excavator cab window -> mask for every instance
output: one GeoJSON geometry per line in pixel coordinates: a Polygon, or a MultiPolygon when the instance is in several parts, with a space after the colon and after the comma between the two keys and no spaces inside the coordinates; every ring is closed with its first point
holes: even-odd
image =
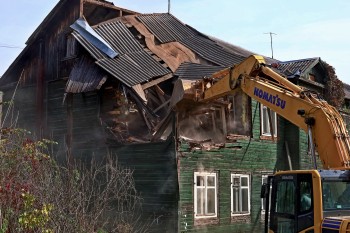
{"type": "Polygon", "coordinates": [[[313,226],[314,222],[313,215],[314,217],[313,204],[312,177],[311,174],[298,174],[278,175],[273,178],[272,198],[271,203],[275,203],[271,207],[271,218],[270,227],[274,232],[285,233],[296,233],[313,226]]]}
{"type": "Polygon", "coordinates": [[[335,181],[329,181],[325,180],[322,184],[323,202],[323,207],[324,211],[330,211],[335,210],[333,211],[342,210],[350,210],[350,182],[346,182],[341,180],[335,181]]]}

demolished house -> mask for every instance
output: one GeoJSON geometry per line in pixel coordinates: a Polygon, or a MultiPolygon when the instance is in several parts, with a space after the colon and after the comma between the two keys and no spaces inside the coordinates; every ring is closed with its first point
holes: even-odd
{"type": "MultiPolygon", "coordinates": [[[[14,111],[4,121],[8,126],[15,120],[18,125],[31,131],[39,138],[46,137],[59,143],[54,149],[54,156],[61,162],[73,159],[87,161],[93,157],[102,157],[108,154],[117,156],[120,163],[133,169],[137,189],[143,197],[145,218],[155,218],[151,232],[179,232],[208,230],[247,232],[260,231],[263,226],[264,204],[260,198],[260,186],[267,176],[277,169],[300,168],[309,166],[308,148],[306,135],[286,120],[272,113],[272,124],[268,121],[267,109],[241,92],[226,96],[210,103],[190,107],[181,101],[184,90],[197,80],[240,62],[252,53],[246,50],[201,33],[167,13],[151,14],[142,14],[115,6],[111,2],[92,0],[61,0],[28,39],[26,47],[1,78],[0,87],[4,94],[4,100],[9,101],[14,95],[14,111]],[[292,160],[292,164],[288,164],[287,152],[292,160]]],[[[322,93],[327,79],[319,58],[278,63],[278,70],[288,78],[322,93]]],[[[269,63],[278,61],[266,58],[269,63]]]]}

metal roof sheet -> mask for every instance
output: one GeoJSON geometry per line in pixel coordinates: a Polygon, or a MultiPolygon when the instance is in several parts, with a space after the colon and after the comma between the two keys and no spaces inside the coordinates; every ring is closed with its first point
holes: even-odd
{"type": "Polygon", "coordinates": [[[159,14],[157,17],[162,24],[166,26],[166,27],[172,34],[177,40],[179,40],[183,38],[195,36],[197,35],[197,32],[194,31],[186,25],[184,24],[171,14],[159,14]]]}
{"type": "Polygon", "coordinates": [[[65,91],[71,93],[78,93],[92,91],[100,88],[102,84],[106,81],[106,73],[97,66],[95,64],[93,59],[92,59],[85,56],[81,58],[74,66],[69,76],[68,81],[66,85],[65,91]]]}
{"type": "Polygon", "coordinates": [[[137,17],[155,36],[161,43],[167,43],[173,41],[177,40],[176,39],[169,29],[168,29],[166,25],[162,23],[159,19],[159,15],[153,14],[149,15],[143,15],[137,16],[137,17]]]}
{"type": "Polygon", "coordinates": [[[149,14],[136,16],[155,36],[161,43],[167,43],[173,41],[178,41],[205,59],[214,63],[221,66],[230,66],[238,63],[242,61],[245,57],[239,54],[231,52],[216,43],[212,40],[208,39],[202,34],[187,26],[181,22],[176,18],[173,15],[165,13],[166,14],[149,14]]]}
{"type": "Polygon", "coordinates": [[[113,76],[123,83],[129,87],[131,87],[137,84],[147,81],[152,78],[152,76],[146,72],[137,64],[126,55],[122,55],[117,59],[113,59],[107,58],[98,60],[96,63],[98,65],[108,72],[113,76]]]}
{"type": "Polygon", "coordinates": [[[162,76],[167,74],[171,71],[164,67],[158,62],[154,59],[146,52],[142,50],[137,52],[129,53],[125,55],[127,57],[138,65],[143,71],[143,73],[147,73],[149,75],[153,78],[154,77],[162,76]]]}
{"type": "Polygon", "coordinates": [[[97,33],[99,35],[109,43],[114,50],[120,53],[124,54],[133,52],[138,51],[142,51],[143,49],[139,42],[138,42],[132,34],[128,29],[122,22],[121,22],[116,21],[112,22],[101,24],[94,28],[94,29],[97,33]]]}
{"type": "Polygon", "coordinates": [[[308,58],[310,59],[305,59],[289,61],[286,61],[278,63],[278,70],[286,74],[293,74],[300,70],[301,72],[302,73],[311,68],[319,61],[319,58],[308,58]]]}
{"type": "Polygon", "coordinates": [[[150,79],[170,73],[170,71],[154,60],[150,55],[143,51],[138,51],[140,52],[136,52],[123,55],[118,58],[114,59],[107,58],[99,60],[95,63],[104,69],[119,80],[125,84],[130,87],[150,80],[150,79]]]}
{"type": "Polygon", "coordinates": [[[166,13],[164,14],[149,14],[137,16],[138,19],[153,33],[160,42],[165,43],[173,41],[177,41],[187,37],[192,37],[197,35],[197,33],[191,29],[181,22],[171,14],[166,13]]]}
{"type": "Polygon", "coordinates": [[[101,51],[94,46],[77,32],[73,31],[72,34],[77,41],[96,59],[101,59],[106,57],[101,51]]]}
{"type": "Polygon", "coordinates": [[[96,33],[84,19],[80,18],[73,23],[70,27],[81,35],[84,39],[88,41],[92,44],[102,52],[111,58],[115,58],[118,54],[102,37],[96,33]]]}
{"type": "Polygon", "coordinates": [[[215,66],[192,63],[186,62],[181,64],[177,70],[176,69],[175,75],[182,79],[187,79],[191,80],[200,79],[205,76],[209,76],[216,72],[221,70],[225,68],[226,67],[219,66],[215,66]]]}
{"type": "Polygon", "coordinates": [[[242,56],[237,54],[231,53],[221,47],[214,42],[210,40],[203,37],[197,36],[195,37],[188,37],[181,40],[180,42],[198,54],[205,59],[214,63],[218,65],[225,66],[232,66],[233,64],[237,64],[244,60],[246,58],[242,56]]]}
{"type": "MultiPolygon", "coordinates": [[[[114,50],[118,51],[121,55],[113,59],[108,57],[98,49],[89,41],[77,32],[73,32],[74,36],[83,47],[97,60],[96,64],[105,70],[120,81],[130,87],[148,81],[153,78],[162,76],[171,72],[154,59],[148,53],[144,51],[141,45],[134,37],[124,24],[118,21],[114,21],[99,25],[98,27],[94,28],[97,32],[114,50]]],[[[74,85],[86,85],[83,83],[75,82],[74,85]]]]}

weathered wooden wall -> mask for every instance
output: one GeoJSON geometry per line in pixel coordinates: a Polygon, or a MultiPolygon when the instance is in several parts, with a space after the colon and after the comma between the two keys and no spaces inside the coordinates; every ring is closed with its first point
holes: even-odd
{"type": "Polygon", "coordinates": [[[164,233],[169,232],[177,232],[178,224],[178,189],[177,174],[175,152],[175,143],[172,137],[168,141],[155,143],[129,145],[111,146],[110,149],[112,155],[117,157],[120,164],[134,170],[134,176],[136,187],[143,199],[143,221],[153,222],[151,232],[164,233]]]}

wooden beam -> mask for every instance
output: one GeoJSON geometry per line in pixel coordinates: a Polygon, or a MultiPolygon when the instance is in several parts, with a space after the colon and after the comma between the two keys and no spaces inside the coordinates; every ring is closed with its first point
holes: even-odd
{"type": "Polygon", "coordinates": [[[220,112],[222,124],[223,129],[223,133],[226,138],[227,134],[227,124],[226,120],[225,107],[222,106],[221,109],[221,114],[220,112]]]}
{"type": "Polygon", "coordinates": [[[163,90],[157,85],[155,85],[155,89],[158,96],[162,103],[166,102],[166,98],[165,100],[164,95],[165,94],[163,90]]]}
{"type": "Polygon", "coordinates": [[[142,87],[144,90],[148,88],[158,84],[173,77],[173,74],[171,73],[168,74],[163,76],[157,79],[151,81],[142,85],[142,87]]]}
{"type": "Polygon", "coordinates": [[[133,14],[140,14],[137,12],[133,11],[123,8],[118,7],[112,4],[110,4],[94,0],[84,0],[83,2],[105,7],[108,8],[116,10],[123,11],[133,14]]]}
{"type": "Polygon", "coordinates": [[[154,110],[155,113],[161,109],[162,108],[166,106],[170,103],[170,100],[169,100],[165,102],[154,110]]]}
{"type": "Polygon", "coordinates": [[[148,96],[148,100],[152,100],[156,105],[161,105],[162,103],[152,91],[148,91],[147,98],[148,96]]]}

